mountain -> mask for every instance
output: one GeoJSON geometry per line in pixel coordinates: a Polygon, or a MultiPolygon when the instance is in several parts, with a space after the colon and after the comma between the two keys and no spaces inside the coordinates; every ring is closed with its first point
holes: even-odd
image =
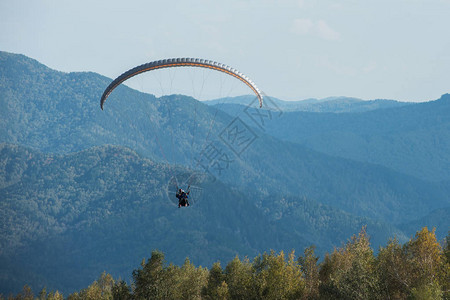
{"type": "MultiPolygon", "coordinates": [[[[1,148],[2,186],[0,193],[2,201],[2,225],[1,248],[2,274],[1,291],[11,289],[16,280],[16,289],[27,282],[50,286],[63,290],[73,290],[86,284],[106,268],[119,277],[128,278],[132,267],[155,248],[166,251],[173,262],[180,263],[188,256],[199,263],[211,265],[215,259],[231,258],[237,253],[255,255],[255,250],[265,244],[264,238],[273,238],[274,232],[253,204],[243,200],[239,194],[216,182],[213,189],[221,188],[229,197],[225,200],[234,209],[222,210],[223,196],[218,195],[198,202],[189,209],[177,209],[175,204],[168,199],[166,192],[171,173],[166,165],[161,165],[140,157],[130,149],[114,146],[107,146],[61,156],[44,154],[16,146],[3,144],[1,148]],[[247,241],[254,236],[253,245],[247,241]]],[[[206,194],[213,194],[207,180],[202,187],[206,194]]]]}
{"type": "MultiPolygon", "coordinates": [[[[312,112],[331,112],[335,113],[354,112],[362,112],[385,108],[399,107],[408,105],[411,103],[383,99],[369,100],[365,101],[357,98],[345,97],[330,97],[322,99],[308,99],[296,101],[289,101],[281,100],[275,97],[265,96],[266,102],[265,100],[264,106],[269,109],[274,109],[273,106],[285,112],[299,111],[312,112]]],[[[226,110],[230,114],[234,115],[237,110],[242,110],[242,106],[246,106],[254,100],[254,96],[247,95],[245,96],[229,97],[206,101],[203,101],[209,105],[219,105],[222,110],[226,110]]]]}
{"type": "Polygon", "coordinates": [[[287,112],[276,118],[265,127],[267,133],[284,140],[298,143],[320,152],[339,157],[385,166],[394,170],[426,180],[435,181],[450,181],[450,106],[450,94],[445,94],[439,100],[422,103],[415,103],[406,106],[375,110],[361,113],[345,113],[341,114],[325,113],[287,112]]]}
{"type": "Polygon", "coordinates": [[[187,173],[187,169],[179,168],[171,171],[169,166],[140,157],[135,151],[117,146],[103,146],[64,155],[46,154],[11,144],[0,144],[0,196],[1,200],[0,273],[0,292],[18,291],[25,283],[38,288],[56,289],[68,293],[86,286],[105,270],[116,278],[127,279],[133,268],[155,248],[165,252],[169,261],[180,264],[188,257],[197,264],[210,267],[216,260],[229,261],[236,255],[253,257],[268,249],[285,250],[302,249],[314,243],[327,250],[337,246],[351,234],[357,231],[366,224],[374,245],[384,244],[389,237],[396,235],[401,241],[407,239],[400,231],[389,225],[354,216],[345,212],[298,197],[266,197],[253,193],[253,203],[239,191],[217,181],[213,182],[206,180],[197,183],[204,196],[188,208],[178,209],[166,193],[166,187],[173,173],[187,173]],[[276,210],[275,215],[269,210],[276,210]]]}
{"type": "MultiPolygon", "coordinates": [[[[265,127],[265,132],[277,138],[301,144],[317,151],[338,157],[381,165],[406,174],[429,181],[450,181],[450,121],[448,117],[450,110],[450,94],[444,94],[440,99],[423,103],[412,103],[406,104],[373,106],[371,110],[360,110],[355,107],[347,110],[339,109],[299,111],[292,111],[281,104],[279,100],[271,98],[266,98],[267,109],[273,109],[276,116],[265,127]]],[[[222,103],[216,107],[230,114],[235,114],[245,110],[245,105],[222,103]]],[[[304,101],[312,105],[320,103],[334,103],[339,106],[340,101],[360,104],[367,101],[359,101],[355,99],[333,99],[324,102],[311,100],[304,101]]],[[[243,115],[244,121],[249,120],[248,115],[243,115]]],[[[368,103],[363,107],[371,107],[368,103]]]]}
{"type": "MultiPolygon", "coordinates": [[[[104,112],[99,109],[99,98],[109,81],[104,77],[91,73],[69,73],[53,72],[32,59],[11,54],[2,54],[2,67],[0,77],[3,83],[0,92],[0,105],[5,108],[0,114],[5,126],[0,135],[0,141],[19,144],[45,152],[68,153],[106,144],[122,145],[134,149],[140,154],[156,161],[174,164],[182,164],[211,173],[223,182],[244,190],[249,188],[263,194],[271,193],[296,194],[346,211],[352,214],[398,224],[414,220],[437,208],[448,206],[448,184],[438,184],[418,179],[375,165],[339,158],[313,151],[303,146],[288,142],[283,142],[264,133],[285,122],[286,118],[275,118],[263,128],[245,118],[244,114],[230,116],[216,107],[211,107],[186,96],[174,95],[160,98],[140,93],[125,86],[118,87],[106,102],[104,112]]],[[[285,131],[289,132],[297,124],[286,124],[285,131]]]]}
{"type": "MultiPolygon", "coordinates": [[[[197,264],[209,265],[217,259],[228,260],[237,254],[250,256],[271,249],[297,249],[316,244],[319,253],[339,244],[366,224],[375,248],[395,234],[403,241],[406,235],[397,227],[421,220],[432,212],[449,206],[450,181],[432,181],[406,174],[387,166],[340,157],[315,150],[290,136],[276,135],[275,128],[288,132],[298,126],[296,119],[282,127],[287,112],[255,109],[245,105],[233,114],[222,111],[220,105],[210,106],[184,95],[172,95],[159,98],[138,92],[121,84],[106,101],[104,112],[99,107],[99,98],[111,80],[94,73],[65,73],[54,71],[25,56],[0,52],[0,154],[1,244],[2,290],[17,289],[27,277],[33,282],[68,291],[87,285],[105,269],[116,277],[128,276],[132,267],[153,249],[158,248],[166,253],[168,260],[180,264],[187,255],[197,264]],[[209,179],[201,184],[202,200],[187,209],[177,210],[168,194],[175,183],[187,185],[193,172],[209,179]]],[[[330,115],[347,119],[350,114],[304,113],[319,120],[330,115]]],[[[389,113],[390,108],[361,113],[389,113]]],[[[438,225],[448,227],[450,222],[445,220],[438,225]]],[[[354,128],[365,125],[363,119],[354,128]]],[[[412,105],[391,109],[406,109],[412,105]]]]}
{"type": "Polygon", "coordinates": [[[448,219],[450,215],[450,207],[445,207],[447,208],[442,208],[434,210],[425,216],[417,220],[412,221],[407,223],[398,225],[398,227],[409,237],[414,236],[417,226],[423,227],[425,226],[430,229],[435,228],[436,230],[436,235],[442,239],[449,234],[450,228],[448,223],[448,219]]]}

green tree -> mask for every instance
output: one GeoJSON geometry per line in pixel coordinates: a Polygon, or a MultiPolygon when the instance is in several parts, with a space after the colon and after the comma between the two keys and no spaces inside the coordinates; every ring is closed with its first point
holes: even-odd
{"type": "Polygon", "coordinates": [[[381,247],[376,260],[377,270],[379,278],[380,290],[381,295],[388,299],[405,299],[409,293],[411,287],[410,268],[407,261],[406,256],[401,246],[396,239],[392,239],[388,243],[386,247],[381,247]]]}
{"type": "Polygon", "coordinates": [[[207,282],[208,273],[207,269],[203,269],[202,267],[197,268],[192,264],[188,258],[186,258],[184,264],[180,269],[179,276],[180,283],[179,284],[180,295],[182,296],[177,299],[201,299],[201,294],[202,288],[206,286],[207,282]]]}
{"type": "Polygon", "coordinates": [[[228,263],[225,269],[225,280],[228,288],[229,294],[231,299],[255,299],[253,284],[253,270],[252,265],[246,257],[242,262],[237,255],[232,261],[228,263]]]}
{"type": "Polygon", "coordinates": [[[132,275],[133,277],[135,287],[134,292],[134,297],[137,299],[163,299],[165,295],[164,291],[161,288],[164,275],[163,265],[164,261],[164,255],[161,251],[153,250],[150,258],[146,263],[145,259],[142,261],[140,269],[134,270],[132,275]]]}
{"type": "Polygon", "coordinates": [[[375,258],[370,247],[369,239],[364,226],[358,235],[354,235],[344,248],[336,250],[329,256],[327,256],[323,264],[324,271],[321,276],[323,280],[320,285],[321,293],[321,297],[327,298],[344,299],[375,299],[379,297],[379,286],[378,277],[375,268],[375,258]]]}
{"type": "Polygon", "coordinates": [[[319,275],[319,270],[318,261],[319,257],[315,256],[315,246],[311,246],[304,249],[304,256],[299,256],[298,261],[302,269],[305,280],[305,293],[304,298],[309,299],[317,299],[319,296],[319,282],[320,284],[319,275]]]}
{"type": "Polygon", "coordinates": [[[300,265],[298,263],[295,259],[294,250],[289,254],[286,262],[283,250],[277,256],[273,250],[269,255],[265,254],[261,257],[257,257],[254,262],[254,266],[256,273],[256,285],[258,289],[258,297],[264,299],[297,299],[301,298],[304,292],[304,283],[300,265]]]}
{"type": "Polygon", "coordinates": [[[224,300],[229,298],[228,284],[225,281],[225,275],[223,271],[219,262],[215,262],[209,272],[207,280],[207,284],[202,290],[202,295],[204,299],[214,300],[215,299],[220,299],[224,300]]]}
{"type": "Polygon", "coordinates": [[[410,295],[410,299],[419,300],[438,300],[443,299],[444,294],[439,284],[435,282],[424,285],[422,285],[418,287],[412,287],[410,295]]]}
{"type": "Polygon", "coordinates": [[[80,299],[87,300],[113,300],[113,295],[112,291],[115,283],[113,277],[105,272],[103,272],[98,279],[91,284],[88,288],[84,289],[78,293],[71,294],[68,298],[70,300],[76,300],[80,299]]]}
{"type": "Polygon", "coordinates": [[[121,280],[117,282],[116,282],[112,288],[113,299],[116,300],[127,300],[132,299],[132,296],[130,288],[125,281],[121,280]]]}
{"type": "Polygon", "coordinates": [[[338,299],[338,294],[337,287],[334,283],[334,278],[336,255],[337,250],[336,248],[332,254],[326,253],[324,260],[320,265],[319,270],[319,294],[321,299],[338,299]]]}
{"type": "Polygon", "coordinates": [[[449,231],[446,237],[444,245],[444,252],[443,257],[444,261],[442,273],[443,288],[444,294],[445,299],[450,299],[450,231],[449,231]]]}
{"type": "Polygon", "coordinates": [[[11,296],[7,298],[9,299],[20,300],[32,300],[34,299],[34,295],[30,286],[26,285],[25,285],[22,290],[22,292],[21,292],[14,297],[11,296]]]}
{"type": "Polygon", "coordinates": [[[160,295],[161,295],[159,299],[182,299],[181,284],[181,271],[179,267],[171,263],[168,267],[164,267],[162,271],[162,276],[160,282],[160,295]]]}

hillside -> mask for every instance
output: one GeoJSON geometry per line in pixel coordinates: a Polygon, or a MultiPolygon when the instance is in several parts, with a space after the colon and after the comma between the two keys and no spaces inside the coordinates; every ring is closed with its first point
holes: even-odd
{"type": "MultiPolygon", "coordinates": [[[[176,95],[159,98],[121,86],[108,99],[104,111],[100,111],[98,100],[108,79],[92,73],[64,73],[52,71],[33,60],[22,56],[2,53],[3,66],[0,75],[3,84],[0,90],[0,105],[5,108],[0,114],[6,125],[0,135],[0,141],[18,144],[53,153],[68,153],[106,144],[124,145],[158,162],[183,164],[210,172],[224,182],[243,190],[253,187],[259,193],[269,193],[296,194],[346,211],[352,214],[401,224],[421,217],[436,208],[448,206],[449,198],[448,185],[431,183],[378,166],[329,156],[292,143],[283,142],[262,132],[281,125],[286,119],[274,119],[261,129],[245,118],[245,114],[241,112],[238,119],[220,111],[219,107],[210,107],[186,96],[176,95]],[[237,146],[237,139],[235,132],[245,130],[242,144],[246,147],[236,148],[243,153],[237,155],[230,146],[237,146]],[[221,156],[213,160],[207,160],[212,151],[221,156]],[[13,81],[17,73],[22,79],[13,81]]],[[[294,124],[286,125],[286,132],[298,125],[294,124]]],[[[324,114],[317,114],[318,119],[324,114]]]]}
{"type": "Polygon", "coordinates": [[[382,165],[397,171],[427,180],[436,181],[446,181],[450,180],[450,109],[450,93],[435,101],[411,104],[407,106],[376,110],[362,113],[345,113],[341,114],[325,113],[287,112],[272,121],[266,128],[266,132],[281,139],[298,143],[320,152],[335,156],[354,160],[382,165]]]}
{"type": "Polygon", "coordinates": [[[415,232],[414,226],[420,225],[421,226],[426,226],[431,229],[432,228],[436,228],[436,235],[442,239],[449,234],[450,228],[448,223],[448,219],[450,215],[450,207],[445,207],[447,208],[442,208],[434,210],[425,216],[417,220],[412,221],[404,224],[400,224],[398,227],[404,232],[406,236],[411,237],[415,232]]]}
{"type": "MultiPolygon", "coordinates": [[[[436,220],[426,217],[436,211],[444,211],[449,207],[450,181],[434,182],[393,170],[390,166],[344,158],[314,150],[287,134],[302,124],[295,116],[288,125],[285,118],[304,114],[317,122],[334,118],[346,121],[350,116],[374,114],[383,120],[391,120],[391,110],[406,109],[415,105],[351,114],[305,113],[295,112],[282,114],[240,106],[240,111],[224,112],[220,105],[210,106],[184,95],[171,95],[159,98],[133,90],[123,85],[116,89],[105,104],[105,111],[99,109],[99,97],[111,80],[94,73],[65,73],[54,71],[25,56],[0,52],[0,199],[2,223],[0,240],[1,290],[18,290],[25,282],[70,291],[85,286],[106,269],[116,277],[129,276],[132,267],[155,247],[165,252],[169,261],[180,264],[187,255],[196,263],[209,266],[216,260],[230,260],[235,254],[252,256],[270,249],[300,249],[315,244],[319,254],[338,245],[366,224],[375,249],[396,234],[402,242],[408,236],[412,225],[449,227],[449,218],[436,220]],[[200,184],[202,199],[186,210],[178,210],[167,193],[169,182],[173,186],[173,178],[185,177],[194,170],[209,180],[200,184]]],[[[362,119],[352,119],[355,135],[365,130],[376,134],[379,127],[362,119]]],[[[312,135],[327,135],[328,123],[309,131],[312,135]]],[[[434,134],[432,125],[424,127],[423,135],[434,134]]],[[[436,128],[442,129],[446,119],[438,113],[441,119],[436,128]]],[[[433,152],[423,158],[434,162],[433,152]]],[[[430,117],[424,124],[434,124],[430,117]]]]}
{"type": "MultiPolygon", "coordinates": [[[[115,146],[98,147],[75,153],[63,155],[45,154],[13,145],[3,144],[0,148],[1,157],[0,164],[1,231],[0,242],[0,291],[11,291],[20,289],[25,283],[66,291],[72,291],[86,285],[105,270],[117,277],[128,278],[133,266],[153,249],[159,249],[167,253],[167,259],[181,265],[187,255],[196,264],[210,266],[215,260],[228,261],[236,255],[252,257],[268,249],[284,250],[299,249],[315,244],[320,252],[338,246],[350,235],[358,231],[363,225],[367,225],[375,247],[387,241],[389,237],[396,235],[401,240],[407,239],[400,231],[389,225],[352,215],[302,198],[288,197],[263,197],[253,192],[253,201],[263,204],[258,207],[240,192],[218,182],[205,181],[199,184],[206,196],[187,209],[177,209],[164,192],[171,175],[166,165],[157,164],[140,156],[128,149],[115,146]]],[[[182,169],[177,169],[176,174],[186,172],[182,169]]]]}

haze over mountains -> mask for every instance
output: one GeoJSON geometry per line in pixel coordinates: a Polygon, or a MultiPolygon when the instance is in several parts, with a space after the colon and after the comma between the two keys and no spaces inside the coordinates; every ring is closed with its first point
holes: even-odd
{"type": "Polygon", "coordinates": [[[450,205],[450,118],[450,96],[445,94],[440,100],[417,104],[383,100],[369,102],[343,98],[288,104],[274,98],[278,110],[262,110],[263,117],[257,118],[254,108],[245,104],[243,96],[233,105],[223,104],[223,98],[211,106],[186,96],[174,95],[159,98],[121,86],[110,96],[102,112],[99,107],[100,95],[111,80],[94,73],[64,73],[52,70],[25,56],[0,52],[0,212],[2,217],[0,243],[0,291],[15,291],[26,283],[72,291],[91,282],[104,270],[118,277],[127,277],[138,261],[157,248],[165,252],[169,261],[181,263],[187,255],[196,264],[209,266],[216,260],[228,260],[235,255],[250,256],[272,249],[299,250],[315,243],[320,254],[339,245],[366,224],[375,248],[394,235],[403,241],[421,226],[436,226],[441,239],[450,226],[447,216],[450,205]],[[167,186],[174,175],[187,174],[203,163],[214,178],[201,182],[202,198],[188,209],[178,210],[167,197],[167,186]],[[229,137],[245,128],[240,144],[229,137]],[[216,155],[214,162],[209,155],[212,150],[216,155]]]}

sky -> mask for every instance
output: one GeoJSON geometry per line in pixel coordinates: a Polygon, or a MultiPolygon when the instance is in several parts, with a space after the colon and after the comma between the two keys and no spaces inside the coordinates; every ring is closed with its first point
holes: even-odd
{"type": "Polygon", "coordinates": [[[110,0],[106,1],[84,0],[0,0],[0,51],[24,54],[54,69],[65,72],[90,71],[112,78],[139,64],[170,57],[195,57],[211,59],[234,67],[250,77],[265,94],[286,100],[297,100],[338,96],[358,97],[365,100],[386,99],[417,102],[438,99],[442,94],[450,92],[450,0],[223,0],[167,0],[163,1],[143,0],[110,0]]]}

